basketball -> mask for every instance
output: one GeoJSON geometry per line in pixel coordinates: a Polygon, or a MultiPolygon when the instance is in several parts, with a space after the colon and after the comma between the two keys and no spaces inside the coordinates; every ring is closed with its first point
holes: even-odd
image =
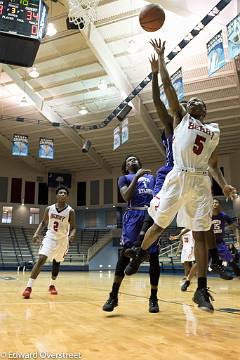
{"type": "Polygon", "coordinates": [[[154,32],[158,30],[163,26],[165,19],[165,13],[163,9],[158,5],[153,4],[149,4],[144,7],[141,11],[139,15],[139,22],[141,26],[145,31],[150,32],[154,32]]]}

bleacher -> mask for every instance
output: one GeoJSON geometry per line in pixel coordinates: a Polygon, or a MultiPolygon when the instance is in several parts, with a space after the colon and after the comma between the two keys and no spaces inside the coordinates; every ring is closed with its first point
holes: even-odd
{"type": "MultiPolygon", "coordinates": [[[[0,267],[5,269],[8,268],[15,268],[24,263],[31,261],[35,262],[38,256],[39,244],[33,244],[32,239],[35,229],[31,228],[25,228],[17,226],[0,225],[0,267]]],[[[87,254],[90,247],[109,232],[109,229],[77,229],[77,235],[76,240],[71,243],[69,249],[68,253],[65,258],[64,265],[87,265],[87,254]]]]}

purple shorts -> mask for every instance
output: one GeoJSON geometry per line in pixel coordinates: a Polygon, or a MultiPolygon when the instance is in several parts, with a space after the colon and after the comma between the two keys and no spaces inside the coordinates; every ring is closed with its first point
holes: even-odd
{"type": "MultiPolygon", "coordinates": [[[[129,248],[133,246],[134,246],[137,241],[142,228],[143,223],[146,215],[147,215],[147,210],[126,210],[126,211],[123,216],[123,224],[122,233],[120,241],[121,245],[125,248],[129,248]]],[[[152,244],[150,248],[147,250],[151,253],[155,253],[159,251],[158,245],[158,241],[156,241],[156,242],[152,244]]]]}
{"type": "Polygon", "coordinates": [[[217,247],[219,256],[223,261],[231,262],[233,261],[233,257],[232,254],[229,249],[225,242],[223,241],[224,242],[217,243],[217,247]]]}

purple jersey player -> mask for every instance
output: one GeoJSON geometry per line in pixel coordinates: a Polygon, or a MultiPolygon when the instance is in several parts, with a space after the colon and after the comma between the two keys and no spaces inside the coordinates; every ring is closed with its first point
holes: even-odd
{"type": "Polygon", "coordinates": [[[237,239],[239,238],[238,229],[236,225],[234,224],[234,220],[222,211],[221,210],[221,206],[219,200],[215,199],[213,201],[212,228],[216,238],[218,252],[221,259],[224,261],[228,262],[231,267],[236,275],[236,276],[240,276],[240,270],[238,266],[235,262],[232,254],[225,242],[224,240],[225,228],[226,224],[231,227],[231,228],[236,230],[236,233],[237,239]]]}
{"type": "MultiPolygon", "coordinates": [[[[142,227],[142,225],[146,216],[148,207],[153,195],[153,191],[155,183],[154,177],[150,174],[150,170],[144,170],[139,159],[135,156],[131,155],[132,156],[127,156],[122,166],[123,176],[119,177],[118,184],[122,196],[127,203],[127,208],[123,218],[123,225],[121,239],[121,244],[123,247],[116,266],[114,281],[112,287],[109,298],[103,306],[103,310],[110,312],[118,305],[118,292],[122,281],[124,277],[124,271],[130,260],[128,256],[125,253],[127,249],[135,245],[142,227]]],[[[153,244],[150,251],[149,261],[150,265],[149,270],[151,289],[151,295],[149,301],[149,312],[155,313],[159,311],[157,296],[157,287],[160,273],[160,269],[158,257],[158,248],[156,244],[153,244]]]]}

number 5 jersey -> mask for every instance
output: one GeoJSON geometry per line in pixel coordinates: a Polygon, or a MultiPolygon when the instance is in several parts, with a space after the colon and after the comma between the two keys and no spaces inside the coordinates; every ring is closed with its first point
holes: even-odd
{"type": "Polygon", "coordinates": [[[192,117],[188,114],[186,114],[178,126],[174,129],[173,150],[174,166],[181,168],[185,168],[207,170],[208,168],[208,162],[213,152],[217,146],[219,141],[220,135],[220,130],[218,124],[214,123],[208,124],[203,124],[198,120],[192,117]]]}
{"type": "Polygon", "coordinates": [[[194,231],[206,231],[210,229],[211,225],[212,200],[211,187],[211,181],[208,172],[209,160],[219,141],[220,131],[217,124],[203,124],[198,120],[186,114],[179,125],[174,129],[173,151],[174,167],[167,175],[161,190],[153,199],[148,210],[149,214],[158,226],[165,228],[169,225],[177,214],[177,226],[184,227],[194,231]]]}

